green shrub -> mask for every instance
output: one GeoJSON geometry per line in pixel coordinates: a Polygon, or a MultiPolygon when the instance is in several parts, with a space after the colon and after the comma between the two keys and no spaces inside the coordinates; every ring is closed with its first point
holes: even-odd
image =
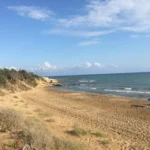
{"type": "Polygon", "coordinates": [[[95,132],[91,134],[95,135],[97,137],[105,137],[104,133],[100,132],[95,132]]]}
{"type": "Polygon", "coordinates": [[[0,86],[2,86],[6,84],[7,82],[13,84],[17,83],[17,81],[20,81],[18,80],[26,82],[27,84],[34,87],[38,85],[37,84],[36,79],[43,79],[37,75],[34,74],[30,72],[28,72],[25,70],[21,70],[17,71],[13,69],[10,70],[5,68],[4,69],[0,69],[0,86]]]}
{"type": "Polygon", "coordinates": [[[0,74],[0,87],[5,85],[7,82],[7,80],[5,76],[0,74]]]}
{"type": "Polygon", "coordinates": [[[89,132],[89,131],[81,128],[76,125],[73,127],[73,130],[69,132],[70,134],[78,136],[82,135],[83,136],[88,134],[89,132]]]}

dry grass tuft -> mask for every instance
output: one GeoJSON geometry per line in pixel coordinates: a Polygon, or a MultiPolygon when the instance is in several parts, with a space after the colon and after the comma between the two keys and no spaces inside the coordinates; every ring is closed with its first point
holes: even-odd
{"type": "Polygon", "coordinates": [[[45,111],[40,111],[39,114],[39,116],[44,117],[48,117],[52,115],[48,112],[46,111],[45,111]]]}
{"type": "Polygon", "coordinates": [[[88,134],[89,132],[89,131],[79,127],[80,126],[74,125],[73,128],[73,130],[67,132],[70,134],[78,136],[83,136],[88,134]]]}
{"type": "Polygon", "coordinates": [[[101,132],[93,132],[95,133],[90,133],[96,136],[97,137],[105,137],[105,134],[101,132]]]}
{"type": "Polygon", "coordinates": [[[10,131],[7,133],[10,133],[15,142],[11,144],[11,148],[12,147],[16,149],[29,150],[84,150],[84,146],[81,144],[77,143],[73,143],[65,140],[61,140],[53,136],[52,135],[49,131],[46,125],[38,119],[34,117],[32,117],[25,119],[18,113],[11,109],[4,109],[0,108],[0,130],[1,128],[3,132],[10,131]]]}
{"type": "Polygon", "coordinates": [[[20,128],[20,127],[22,124],[23,120],[21,116],[16,112],[12,109],[6,109],[0,108],[0,130],[3,131],[9,131],[7,130],[11,131],[15,129],[15,130],[20,128]]]}
{"type": "Polygon", "coordinates": [[[48,122],[55,122],[55,119],[51,118],[49,118],[44,121],[48,122]]]}
{"type": "Polygon", "coordinates": [[[77,142],[72,142],[64,140],[61,140],[57,138],[54,138],[54,145],[55,143],[54,147],[56,147],[53,149],[58,150],[85,150],[86,146],[77,142]]]}
{"type": "Polygon", "coordinates": [[[106,140],[102,141],[103,146],[104,145],[106,145],[110,144],[110,141],[109,140],[106,140]]]}
{"type": "Polygon", "coordinates": [[[42,150],[42,149],[44,150],[45,149],[46,150],[51,147],[52,140],[53,140],[51,135],[49,131],[46,127],[41,121],[36,118],[32,117],[31,117],[26,120],[25,120],[23,129],[18,135],[19,139],[21,139],[33,149],[37,149],[42,150]]]}

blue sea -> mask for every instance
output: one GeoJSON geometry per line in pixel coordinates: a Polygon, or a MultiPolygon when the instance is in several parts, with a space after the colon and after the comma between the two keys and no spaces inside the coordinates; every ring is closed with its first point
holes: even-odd
{"type": "Polygon", "coordinates": [[[61,87],[57,87],[55,88],[63,90],[80,91],[92,93],[102,94],[109,95],[113,95],[127,97],[145,99],[150,98],[150,73],[122,73],[120,74],[107,74],[87,75],[83,75],[69,76],[65,76],[53,77],[57,79],[58,79],[60,83],[67,85],[65,86],[61,87]]]}

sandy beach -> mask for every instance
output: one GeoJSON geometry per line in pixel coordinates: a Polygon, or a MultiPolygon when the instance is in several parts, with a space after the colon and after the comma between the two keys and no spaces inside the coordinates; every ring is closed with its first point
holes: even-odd
{"type": "MultiPolygon", "coordinates": [[[[61,138],[67,139],[73,141],[78,141],[84,143],[87,147],[88,150],[149,150],[150,148],[150,107],[148,106],[149,102],[142,100],[134,100],[127,98],[94,94],[82,93],[78,92],[62,91],[54,89],[46,84],[42,82],[36,87],[28,91],[16,92],[12,94],[8,93],[3,96],[0,96],[0,107],[13,108],[21,113],[26,116],[34,116],[38,117],[45,122],[48,126],[52,134],[61,138]],[[77,125],[86,130],[90,132],[83,136],[75,136],[69,133],[75,125],[77,125]],[[97,132],[101,133],[101,136],[94,136],[97,132]],[[49,119],[49,117],[52,121],[49,122],[45,120],[49,119]]],[[[0,132],[0,139],[2,139],[2,136],[0,132]]]]}

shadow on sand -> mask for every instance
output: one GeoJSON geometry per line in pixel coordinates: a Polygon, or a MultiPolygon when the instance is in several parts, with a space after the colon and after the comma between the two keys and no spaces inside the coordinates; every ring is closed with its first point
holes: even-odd
{"type": "Polygon", "coordinates": [[[131,107],[142,108],[150,108],[150,104],[145,104],[141,105],[131,105],[131,107]]]}

